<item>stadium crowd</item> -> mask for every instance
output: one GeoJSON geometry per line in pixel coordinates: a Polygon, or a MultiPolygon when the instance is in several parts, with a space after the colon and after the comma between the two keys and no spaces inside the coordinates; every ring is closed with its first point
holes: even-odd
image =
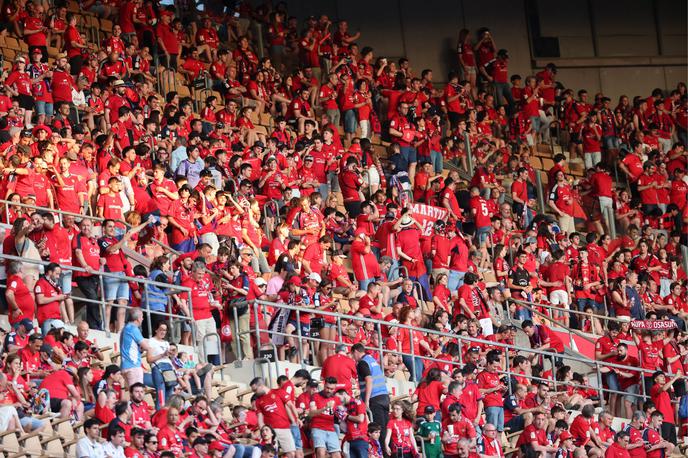
{"type": "Polygon", "coordinates": [[[61,2],[10,0],[3,3],[1,37],[17,37],[29,46],[3,74],[0,92],[0,163],[4,254],[26,259],[4,262],[2,305],[12,328],[4,333],[0,379],[0,430],[39,431],[49,427],[46,412],[84,425],[76,457],[300,457],[312,449],[317,457],[398,457],[499,458],[514,450],[523,457],[666,457],[687,437],[688,292],[681,247],[688,244],[688,98],[685,85],[617,100],[563,86],[554,64],[524,78],[509,71],[509,55],[487,29],[459,31],[455,67],[443,88],[434,86],[432,69],[416,70],[405,57],[396,61],[378,55],[345,22],[309,16],[303,23],[290,16],[285,3],[202,14],[185,4],[172,9],[152,0],[82,1],[80,10],[115,22],[101,43],[90,41],[78,15],[61,2]],[[251,382],[251,403],[233,405],[230,419],[212,396],[215,368],[230,358],[251,360],[273,344],[280,359],[322,367],[319,380],[305,370],[279,375],[277,387],[258,377],[251,382]],[[560,356],[568,345],[553,328],[586,334],[596,344],[589,358],[601,364],[603,386],[594,385],[560,356]],[[119,364],[110,364],[89,330],[109,330],[120,334],[119,364]],[[537,170],[530,164],[543,147],[554,155],[541,191],[545,208],[538,205],[537,170]],[[416,381],[416,392],[397,398],[387,391],[386,376],[416,381]],[[207,362],[179,350],[178,344],[204,346],[207,362]],[[531,349],[513,347],[519,331],[527,336],[531,349]],[[421,205],[441,216],[427,221],[416,209],[421,205]],[[627,419],[621,430],[611,429],[615,416],[627,419]],[[567,154],[551,152],[554,142],[568,146],[567,154]],[[172,342],[170,324],[179,327],[180,340],[172,342]],[[259,306],[255,300],[300,307],[259,306]],[[262,59],[256,43],[267,44],[262,59]],[[153,388],[153,406],[145,396],[153,388]]]}

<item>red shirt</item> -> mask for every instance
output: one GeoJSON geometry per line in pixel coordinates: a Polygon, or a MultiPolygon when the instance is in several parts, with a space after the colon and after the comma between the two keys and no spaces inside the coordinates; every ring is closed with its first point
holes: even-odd
{"type": "Polygon", "coordinates": [[[605,458],[630,458],[629,451],[624,448],[620,447],[615,441],[607,449],[605,453],[605,458]]]}
{"type": "Polygon", "coordinates": [[[158,432],[157,437],[159,442],[158,449],[161,451],[171,451],[177,456],[183,456],[183,442],[179,432],[176,430],[172,430],[169,426],[165,426],[158,432]]]}
{"type": "Polygon", "coordinates": [[[277,392],[279,390],[272,390],[267,393],[255,399],[256,410],[263,414],[265,424],[269,425],[275,429],[288,429],[291,425],[284,402],[277,392]]]}
{"type": "Polygon", "coordinates": [[[47,389],[51,398],[60,399],[68,399],[71,395],[67,387],[74,385],[72,374],[65,370],[59,370],[46,376],[43,380],[39,388],[40,389],[47,389]]]}
{"type": "Polygon", "coordinates": [[[416,394],[418,398],[418,402],[416,411],[416,415],[420,415],[422,416],[426,406],[431,406],[438,410],[440,409],[440,399],[445,390],[444,384],[440,381],[432,381],[429,383],[421,383],[416,390],[416,394]]]}
{"type": "MultiPolygon", "coordinates": [[[[38,305],[37,316],[40,325],[49,319],[54,319],[61,320],[60,301],[54,300],[42,305],[38,305]]],[[[62,294],[58,286],[55,286],[48,282],[45,277],[40,277],[34,288],[34,292],[36,295],[41,294],[46,298],[54,298],[59,295],[62,294]]]]}
{"type": "Polygon", "coordinates": [[[186,278],[182,283],[182,286],[192,288],[190,294],[193,307],[193,316],[195,321],[212,318],[210,307],[210,293],[212,285],[207,274],[202,280],[198,282],[191,277],[186,278]]]}
{"type": "Polygon", "coordinates": [[[518,440],[516,446],[519,447],[523,445],[529,445],[535,442],[540,445],[545,446],[549,445],[549,441],[547,437],[546,431],[542,429],[538,429],[533,423],[525,427],[518,440]]]}
{"type": "Polygon", "coordinates": [[[657,411],[661,412],[664,416],[664,421],[673,425],[674,423],[674,411],[673,407],[671,403],[671,398],[668,392],[661,389],[663,387],[658,384],[654,384],[651,389],[650,394],[652,402],[655,404],[657,411]]]}
{"type": "MultiPolygon", "coordinates": [[[[482,371],[478,376],[476,381],[480,390],[496,388],[500,385],[500,377],[499,373],[495,372],[482,371]]],[[[495,391],[484,395],[483,396],[484,407],[499,407],[503,406],[503,396],[501,391],[495,391]]]]}
{"type": "Polygon", "coordinates": [[[592,421],[583,417],[582,415],[578,415],[573,421],[569,429],[574,438],[574,442],[576,446],[583,446],[587,444],[590,439],[590,435],[591,425],[592,421]]]}
{"type": "Polygon", "coordinates": [[[352,391],[352,380],[357,380],[357,375],[356,364],[353,359],[345,355],[339,354],[335,354],[326,359],[323,364],[321,374],[321,378],[333,377],[337,379],[338,387],[344,388],[350,395],[352,391]]]}
{"type": "Polygon", "coordinates": [[[7,291],[12,291],[18,308],[21,313],[15,319],[11,313],[9,316],[9,323],[12,324],[16,323],[28,317],[32,322],[34,319],[35,305],[33,296],[23,281],[20,273],[7,277],[7,291]]]}
{"type": "Polygon", "coordinates": [[[368,429],[367,408],[365,404],[358,399],[354,399],[346,406],[349,415],[354,416],[358,416],[363,415],[363,422],[358,423],[348,420],[346,421],[347,431],[344,440],[346,441],[361,440],[367,440],[368,436],[368,429]]]}
{"type": "Polygon", "coordinates": [[[158,37],[163,43],[165,49],[169,54],[174,55],[178,55],[180,46],[179,40],[177,35],[168,24],[164,24],[163,22],[159,22],[156,27],[156,33],[158,37]]]}
{"type": "Polygon", "coordinates": [[[312,401],[315,405],[315,409],[324,409],[331,400],[335,403],[331,413],[324,413],[312,417],[311,424],[311,429],[321,429],[321,430],[334,432],[334,412],[341,403],[336,395],[328,398],[324,397],[320,392],[313,395],[312,401]]]}

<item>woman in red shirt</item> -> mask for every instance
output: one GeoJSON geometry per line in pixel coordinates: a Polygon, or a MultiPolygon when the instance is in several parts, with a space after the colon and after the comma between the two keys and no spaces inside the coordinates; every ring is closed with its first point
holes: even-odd
{"type": "Polygon", "coordinates": [[[32,92],[30,76],[26,69],[27,63],[25,57],[21,56],[16,59],[13,71],[9,73],[4,83],[10,95],[18,100],[20,108],[24,109],[24,125],[31,125],[32,118],[35,101],[32,92]]]}
{"type": "Polygon", "coordinates": [[[194,222],[195,216],[194,208],[196,203],[190,199],[191,191],[189,186],[185,184],[179,190],[179,199],[174,201],[170,204],[168,220],[172,227],[171,238],[172,248],[184,252],[188,252],[193,251],[196,243],[196,238],[194,222]]]}
{"type": "MultiPolygon", "coordinates": [[[[401,347],[401,352],[406,353],[402,356],[404,364],[412,375],[411,379],[415,378],[419,380],[424,371],[424,365],[422,360],[417,356],[413,359],[410,355],[411,351],[411,345],[413,345],[413,354],[416,355],[421,355],[423,350],[431,353],[430,347],[422,333],[418,331],[404,328],[399,330],[399,339],[401,347]],[[413,339],[413,344],[410,343],[413,339]]],[[[411,326],[417,326],[418,322],[417,317],[422,313],[420,307],[416,308],[405,306],[399,313],[399,322],[404,325],[411,326]]]]}
{"type": "Polygon", "coordinates": [[[14,324],[26,318],[30,319],[33,322],[35,318],[35,304],[33,295],[24,282],[22,276],[22,271],[23,267],[21,262],[11,262],[8,268],[7,288],[5,293],[9,309],[9,320],[10,324],[14,324]]]}
{"type": "Polygon", "coordinates": [[[414,437],[413,416],[408,407],[403,401],[394,401],[391,406],[391,417],[387,425],[384,442],[387,455],[399,458],[411,458],[419,455],[414,437]]]}
{"type": "Polygon", "coordinates": [[[447,393],[447,387],[442,381],[442,373],[440,369],[436,368],[431,368],[424,380],[419,383],[416,389],[414,396],[417,401],[416,416],[423,416],[426,406],[430,406],[434,407],[436,412],[440,413],[440,403],[442,395],[447,393]]]}

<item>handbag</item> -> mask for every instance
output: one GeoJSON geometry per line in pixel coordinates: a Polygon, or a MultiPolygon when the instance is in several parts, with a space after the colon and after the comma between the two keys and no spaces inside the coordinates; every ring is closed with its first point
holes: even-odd
{"type": "Polygon", "coordinates": [[[163,378],[166,388],[170,389],[176,386],[178,383],[177,375],[169,363],[163,363],[170,367],[166,367],[161,364],[153,364],[160,372],[163,378]]]}

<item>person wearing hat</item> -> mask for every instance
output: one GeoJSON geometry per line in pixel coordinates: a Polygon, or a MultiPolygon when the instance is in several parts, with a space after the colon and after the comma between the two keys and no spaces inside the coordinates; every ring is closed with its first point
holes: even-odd
{"type": "Polygon", "coordinates": [[[208,456],[210,440],[209,442],[204,436],[198,436],[193,442],[193,451],[190,456],[190,458],[205,458],[208,456]]]}
{"type": "MultiPolygon", "coordinates": [[[[208,446],[208,448],[209,456],[213,458],[219,458],[223,456],[224,455],[225,447],[222,443],[216,440],[213,440],[208,446]]],[[[267,446],[270,447],[272,446],[267,446]]]]}
{"type": "Polygon", "coordinates": [[[29,335],[33,329],[32,319],[27,318],[23,318],[13,323],[13,327],[14,331],[8,333],[5,337],[3,344],[3,348],[8,352],[16,352],[25,348],[29,343],[29,335]]]}
{"type": "Polygon", "coordinates": [[[431,405],[427,405],[424,409],[422,415],[422,421],[418,429],[418,433],[424,442],[425,457],[438,458],[442,456],[441,439],[442,424],[436,418],[437,413],[435,408],[431,405]]]}

